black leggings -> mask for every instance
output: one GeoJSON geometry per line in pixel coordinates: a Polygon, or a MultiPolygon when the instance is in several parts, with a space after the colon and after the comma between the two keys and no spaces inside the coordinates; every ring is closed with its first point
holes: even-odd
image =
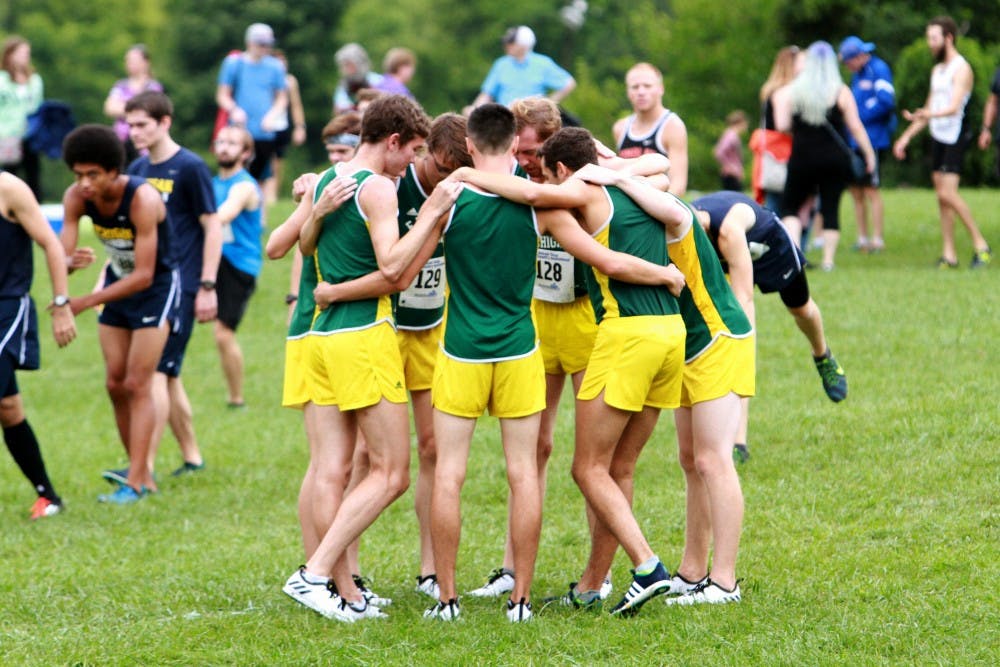
{"type": "Polygon", "coordinates": [[[848,182],[848,168],[845,161],[836,161],[824,164],[805,164],[789,162],[788,175],[783,196],[782,216],[796,215],[801,207],[810,196],[818,193],[820,200],[820,211],[823,216],[823,227],[827,230],[839,230],[839,205],[841,196],[848,182]]]}

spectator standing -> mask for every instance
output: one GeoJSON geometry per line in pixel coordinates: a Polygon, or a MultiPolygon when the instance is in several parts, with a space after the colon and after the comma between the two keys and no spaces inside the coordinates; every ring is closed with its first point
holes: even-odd
{"type": "Polygon", "coordinates": [[[727,127],[715,145],[713,154],[720,166],[721,185],[723,190],[742,191],[744,184],[744,173],[742,139],[748,129],[748,123],[746,115],[742,110],[736,110],[727,115],[726,120],[727,127]]]}
{"type": "Polygon", "coordinates": [[[253,139],[244,128],[228,127],[221,130],[214,143],[213,151],[217,159],[219,171],[212,181],[218,220],[222,227],[222,248],[217,275],[218,312],[214,327],[214,334],[228,390],[227,404],[234,408],[245,407],[243,391],[243,354],[235,334],[256,287],[257,277],[262,266],[261,215],[263,202],[261,190],[245,168],[245,164],[253,153],[253,139]]]}
{"type": "Polygon", "coordinates": [[[114,120],[113,127],[117,135],[124,145],[126,153],[126,166],[140,156],[129,136],[129,129],[125,117],[125,105],[131,98],[140,93],[148,91],[163,92],[164,88],[152,75],[150,56],[145,44],[135,44],[126,51],[124,61],[127,77],[114,83],[104,103],[104,114],[114,120]]]}
{"type": "Polygon", "coordinates": [[[270,163],[276,149],[276,132],[287,126],[288,93],[284,65],[269,52],[276,41],[271,27],[262,23],[254,23],[247,28],[245,35],[246,50],[238,54],[227,56],[220,69],[216,98],[219,107],[228,112],[230,124],[246,127],[255,141],[255,156],[247,168],[258,182],[264,182],[270,175],[270,163]]]}
{"type": "Polygon", "coordinates": [[[481,91],[466,111],[488,102],[494,102],[508,106],[515,100],[527,97],[546,95],[558,104],[574,90],[576,83],[572,76],[549,57],[535,52],[536,38],[531,28],[523,25],[508,29],[502,39],[506,54],[495,61],[481,87],[481,91]]]}
{"type": "Polygon", "coordinates": [[[942,253],[938,263],[939,269],[957,268],[958,262],[954,238],[954,225],[956,214],[969,233],[973,243],[973,257],[970,268],[983,268],[992,261],[992,252],[976,223],[969,207],[958,191],[965,150],[971,135],[967,132],[965,110],[973,88],[974,76],[972,68],[956,49],[957,26],[951,17],[941,16],[931,20],[926,29],[927,44],[936,63],[931,72],[930,91],[924,106],[913,111],[903,110],[903,117],[911,123],[892,147],[896,159],[905,159],[908,142],[928,125],[932,139],[932,177],[939,206],[942,234],[942,253]]]}
{"type": "Polygon", "coordinates": [[[38,154],[32,150],[25,140],[27,129],[27,117],[39,107],[44,97],[43,81],[35,71],[31,61],[31,45],[25,38],[12,34],[4,41],[0,66],[0,167],[8,171],[19,173],[30,188],[37,200],[41,201],[40,164],[38,154]]]}
{"type": "Polygon", "coordinates": [[[840,198],[851,176],[851,157],[844,137],[845,129],[854,137],[865,156],[865,170],[870,173],[875,168],[875,156],[858,114],[854,97],[841,78],[835,53],[829,42],[817,41],[808,48],[803,69],[792,83],[787,85],[787,94],[776,93],[774,112],[776,128],[781,131],[791,131],[793,140],[783,198],[784,221],[797,245],[801,239],[801,223],[795,214],[812,195],[819,194],[823,220],[823,248],[822,269],[832,271],[839,238],[839,206],[840,198]]]}
{"type": "Polygon", "coordinates": [[[383,72],[380,82],[376,84],[374,88],[388,94],[400,94],[412,99],[414,96],[407,86],[414,76],[416,64],[416,58],[412,51],[405,48],[397,47],[389,50],[386,54],[383,61],[383,72]]]}
{"type": "Polygon", "coordinates": [[[365,49],[359,44],[353,42],[344,45],[335,53],[335,59],[340,75],[340,80],[333,94],[333,116],[352,111],[358,110],[358,102],[357,95],[360,90],[368,88],[375,88],[382,79],[377,73],[371,72],[371,65],[369,57],[365,49]]]}
{"type": "Polygon", "coordinates": [[[775,96],[780,89],[787,95],[787,86],[796,76],[804,62],[804,55],[796,45],[780,48],[768,77],[762,86],[759,95],[761,106],[761,127],[752,134],[749,147],[754,154],[754,162],[752,177],[755,199],[775,211],[780,211],[784,180],[780,178],[780,188],[776,182],[766,182],[764,178],[764,154],[768,153],[774,160],[786,167],[791,148],[792,141],[790,133],[778,131],[775,126],[773,109],[775,96]]]}
{"type": "Polygon", "coordinates": [[[263,186],[266,203],[271,204],[275,202],[282,187],[283,161],[289,145],[299,146],[303,145],[306,139],[306,125],[304,107],[301,97],[299,83],[296,77],[288,71],[288,64],[286,56],[283,51],[275,49],[273,54],[281,63],[285,70],[285,78],[288,95],[288,105],[284,122],[284,128],[276,131],[275,142],[275,150],[272,166],[272,177],[266,180],[263,186]]]}
{"type": "Polygon", "coordinates": [[[632,114],[615,122],[612,129],[618,154],[624,158],[633,158],[643,154],[657,152],[670,158],[669,180],[669,191],[680,198],[686,193],[688,176],[688,154],[686,125],[678,115],[663,105],[664,90],[662,72],[650,63],[638,63],[628,70],[625,79],[628,98],[633,110],[632,114]]]}
{"type": "MultiPolygon", "coordinates": [[[[876,163],[873,171],[850,184],[850,190],[854,203],[858,228],[858,237],[854,248],[862,252],[881,252],[884,248],[884,205],[879,191],[880,183],[880,165],[886,150],[890,148],[897,121],[895,113],[895,95],[891,69],[886,62],[871,53],[875,50],[875,43],[862,41],[858,36],[850,36],[841,43],[839,50],[840,59],[852,73],[851,87],[858,109],[859,116],[876,154],[876,163]],[[868,204],[871,209],[871,228],[869,228],[868,204]]],[[[850,144],[857,152],[857,144],[851,138],[850,144]]]]}

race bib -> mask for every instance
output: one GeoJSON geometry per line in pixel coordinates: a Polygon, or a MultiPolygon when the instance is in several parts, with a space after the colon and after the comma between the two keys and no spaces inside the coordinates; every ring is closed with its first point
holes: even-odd
{"type": "Polygon", "coordinates": [[[445,290],[446,278],[444,257],[434,257],[429,259],[408,287],[399,294],[398,307],[426,310],[442,308],[445,302],[445,290]]]}
{"type": "Polygon", "coordinates": [[[230,244],[235,242],[235,239],[231,224],[223,224],[222,227],[222,240],[223,244],[230,244]]]}
{"type": "Polygon", "coordinates": [[[536,264],[536,277],[533,293],[534,298],[551,303],[569,303],[575,301],[575,290],[574,261],[572,256],[563,250],[548,249],[540,248],[537,253],[536,264]]]}
{"type": "Polygon", "coordinates": [[[115,247],[114,243],[105,243],[106,250],[111,267],[118,277],[125,277],[134,271],[135,265],[135,251],[130,242],[128,248],[115,247]]]}

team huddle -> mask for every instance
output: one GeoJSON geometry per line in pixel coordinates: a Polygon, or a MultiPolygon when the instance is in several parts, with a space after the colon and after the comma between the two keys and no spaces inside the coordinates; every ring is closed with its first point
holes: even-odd
{"type": "MultiPolygon", "coordinates": [[[[412,99],[390,95],[376,100],[364,112],[359,148],[352,159],[296,181],[300,206],[268,239],[267,255],[279,258],[298,244],[304,261],[286,348],[284,406],[303,408],[312,457],[298,500],[307,562],[290,575],[283,589],[292,598],[329,618],[346,621],[385,616],[388,600],[369,589],[360,575],[356,542],[384,509],[407,489],[409,456],[408,390],[412,399],[420,460],[415,503],[421,533],[419,589],[435,600],[424,616],[449,621],[462,615],[454,577],[461,525],[460,499],[476,419],[487,410],[500,421],[510,494],[508,537],[504,563],[472,597],[509,595],[505,612],[512,623],[532,618],[531,586],[538,546],[547,461],[565,376],[570,374],[577,397],[573,476],[585,499],[593,546],[585,570],[556,603],[594,610],[611,593],[610,568],[619,544],[633,563],[633,580],[610,614],[629,616],[656,595],[678,605],[740,601],[736,562],[744,504],[733,457],[743,411],[741,403],[755,391],[755,344],[752,317],[741,305],[720,263],[721,246],[732,253],[728,263],[741,271],[768,251],[744,240],[741,253],[719,243],[719,229],[735,210],[744,235],[757,221],[779,237],[768,260],[778,272],[770,292],[800,281],[795,309],[810,303],[799,254],[770,212],[740,195],[706,196],[699,211],[666,191],[668,160],[656,151],[626,159],[612,154],[583,128],[560,128],[558,108],[544,97],[477,106],[467,118],[447,113],[430,122],[412,99]],[[664,408],[675,410],[681,463],[687,484],[687,526],[683,557],[673,574],[663,565],[631,511],[635,464],[664,408]]],[[[846,394],[842,371],[834,382],[846,394]]]]}
{"type": "MultiPolygon", "coordinates": [[[[826,346],[819,311],[809,294],[801,253],[773,213],[740,193],[714,193],[687,203],[672,193],[670,151],[684,125],[661,105],[662,80],[656,68],[640,63],[625,77],[636,112],[617,128],[617,155],[580,127],[564,127],[556,104],[543,96],[479,105],[466,116],[448,112],[432,120],[406,95],[380,96],[365,110],[354,156],[319,174],[304,174],[293,185],[298,208],[270,234],[265,253],[274,260],[294,251],[299,261],[286,347],[283,405],[303,411],[311,458],[297,500],[306,560],[286,581],[283,592],[324,616],[346,622],[385,616],[388,603],[362,580],[358,540],[386,508],[409,488],[410,436],[408,402],[413,406],[419,464],[415,493],[421,560],[415,588],[435,600],[424,616],[449,622],[462,615],[455,575],[461,527],[461,494],[476,420],[487,410],[499,420],[509,488],[509,522],[503,562],[470,597],[508,597],[505,614],[512,623],[533,618],[531,586],[539,544],[546,477],[559,403],[568,374],[576,397],[573,478],[585,498],[592,548],[585,568],[564,594],[546,602],[595,611],[612,592],[611,566],[619,545],[631,560],[633,578],[609,613],[629,617],[657,595],[676,605],[740,601],[736,566],[744,503],[733,456],[746,456],[747,400],[755,393],[754,283],[764,292],[777,291],[808,339],[827,395],[836,402],[847,397],[846,377],[826,346]],[[635,467],[663,409],[673,409],[686,492],[685,546],[677,569],[669,572],[632,512],[635,467]]],[[[185,457],[177,475],[203,468],[179,372],[193,322],[217,319],[216,334],[233,407],[242,405],[242,357],[234,337],[260,268],[259,240],[262,195],[245,168],[254,141],[242,127],[224,127],[213,144],[221,173],[212,182],[202,161],[170,139],[171,103],[161,92],[139,94],[125,106],[131,139],[146,153],[123,174],[124,146],[106,126],[83,126],[67,137],[63,157],[77,180],[66,192],[62,248],[21,188],[2,179],[2,232],[17,241],[18,261],[2,280],[4,347],[37,346],[33,307],[22,293],[30,283],[30,238],[45,246],[53,279],[55,335],[62,346],[75,336],[74,314],[100,305],[99,334],[116,422],[130,466],[102,474],[115,488],[100,501],[129,505],[156,491],[155,447],[169,418],[185,457]],[[89,217],[109,259],[93,292],[69,299],[64,272],[90,266],[95,254],[77,246],[79,223],[89,217]]],[[[21,466],[40,494],[32,515],[47,516],[61,509],[20,406],[13,370],[38,364],[23,357],[3,367],[5,433],[36,463],[21,466]]]]}

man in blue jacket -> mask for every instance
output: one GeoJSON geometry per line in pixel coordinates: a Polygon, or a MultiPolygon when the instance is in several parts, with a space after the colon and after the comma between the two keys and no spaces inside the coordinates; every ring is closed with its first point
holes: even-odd
{"type": "MultiPolygon", "coordinates": [[[[862,41],[858,36],[849,36],[839,46],[839,58],[852,73],[851,88],[857,104],[859,115],[877,156],[876,169],[850,185],[850,191],[854,200],[858,231],[858,237],[855,249],[864,252],[880,252],[884,247],[883,224],[884,219],[883,204],[879,189],[880,182],[879,169],[885,151],[891,146],[892,138],[897,122],[895,111],[895,96],[892,73],[886,62],[872,54],[876,44],[862,41]],[[868,212],[866,203],[870,203],[873,235],[869,235],[868,212]]],[[[851,139],[851,147],[857,150],[855,142],[851,139]]]]}

